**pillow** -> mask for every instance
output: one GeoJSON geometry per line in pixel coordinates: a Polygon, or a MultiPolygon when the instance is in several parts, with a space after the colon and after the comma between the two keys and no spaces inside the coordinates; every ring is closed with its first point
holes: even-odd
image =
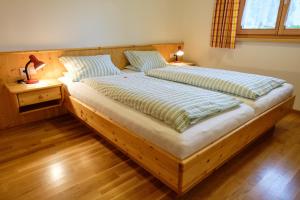
{"type": "Polygon", "coordinates": [[[165,67],[167,66],[167,62],[166,61],[158,51],[124,51],[125,55],[129,61],[131,65],[135,71],[143,71],[141,72],[147,71],[152,69],[165,67]]]}
{"type": "Polygon", "coordinates": [[[139,69],[138,69],[131,65],[129,65],[124,68],[132,71],[138,71],[139,73],[139,69]]]}
{"type": "Polygon", "coordinates": [[[122,73],[121,72],[112,62],[110,55],[99,55],[95,56],[80,56],[60,57],[59,59],[61,63],[65,66],[71,77],[73,81],[79,81],[82,79],[100,76],[118,75],[122,73]]]}

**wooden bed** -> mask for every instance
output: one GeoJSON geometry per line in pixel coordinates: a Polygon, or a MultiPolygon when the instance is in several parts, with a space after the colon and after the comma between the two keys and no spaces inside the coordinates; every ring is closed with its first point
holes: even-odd
{"type": "MultiPolygon", "coordinates": [[[[292,109],[295,98],[292,97],[277,105],[203,149],[183,160],[178,159],[156,145],[149,142],[116,123],[111,119],[103,115],[87,105],[70,96],[66,89],[64,104],[68,111],[72,113],[106,139],[113,144],[130,157],[180,195],[188,191],[194,186],[206,177],[253,141],[272,127],[292,109]]],[[[51,110],[47,111],[48,115],[42,111],[28,114],[25,118],[10,110],[9,95],[3,90],[3,82],[12,82],[18,79],[19,67],[26,63],[28,57],[31,53],[35,55],[46,63],[47,67],[37,74],[37,78],[41,79],[50,78],[59,78],[65,70],[58,60],[58,56],[67,55],[71,56],[86,55],[110,54],[114,63],[122,70],[128,63],[123,53],[126,50],[151,50],[155,49],[161,52],[168,61],[172,61],[170,55],[177,51],[178,46],[183,46],[182,42],[172,44],[147,45],[139,46],[115,47],[104,48],[100,47],[85,49],[52,50],[42,51],[14,52],[0,53],[0,68],[7,69],[0,72],[0,91],[4,102],[0,108],[0,128],[4,128],[14,126],[31,121],[39,120],[43,118],[57,116],[55,110],[51,110]]],[[[64,110],[59,107],[58,110],[64,110]]]]}
{"type": "MultiPolygon", "coordinates": [[[[260,136],[276,125],[276,123],[291,111],[294,103],[295,97],[291,97],[258,116],[245,124],[226,135],[205,148],[200,150],[187,158],[182,160],[175,157],[166,151],[118,124],[111,119],[73,97],[69,95],[66,88],[65,96],[65,100],[64,104],[67,109],[82,121],[121,150],[132,159],[167,185],[178,194],[181,195],[188,191],[194,186],[235,155],[260,136]]],[[[106,51],[111,54],[114,60],[120,60],[120,63],[116,63],[119,67],[124,65],[124,61],[123,52],[126,48],[120,49],[113,49],[106,51]],[[121,60],[115,57],[122,56],[121,60]]]]}

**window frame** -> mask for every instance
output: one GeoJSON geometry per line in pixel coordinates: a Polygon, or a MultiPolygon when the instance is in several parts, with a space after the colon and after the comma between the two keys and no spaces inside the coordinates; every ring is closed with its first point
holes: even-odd
{"type": "Polygon", "coordinates": [[[274,29],[242,29],[242,19],[244,12],[246,1],[247,0],[241,0],[238,18],[237,37],[240,38],[262,38],[260,37],[269,38],[279,38],[296,39],[300,39],[300,29],[286,29],[285,27],[285,23],[288,16],[288,11],[290,4],[291,0],[280,0],[280,4],[277,17],[276,26],[274,29]]]}

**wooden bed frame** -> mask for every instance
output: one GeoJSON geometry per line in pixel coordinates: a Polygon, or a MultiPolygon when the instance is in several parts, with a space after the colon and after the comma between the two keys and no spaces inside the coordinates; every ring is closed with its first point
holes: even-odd
{"type": "Polygon", "coordinates": [[[175,157],[159,147],[118,124],[111,119],[73,97],[71,97],[66,90],[65,105],[68,110],[106,139],[117,147],[132,159],[160,180],[167,185],[179,195],[184,194],[244,148],[275,125],[281,119],[291,111],[294,103],[295,97],[291,97],[260,115],[211,144],[195,153],[187,158],[182,160],[175,157]]]}

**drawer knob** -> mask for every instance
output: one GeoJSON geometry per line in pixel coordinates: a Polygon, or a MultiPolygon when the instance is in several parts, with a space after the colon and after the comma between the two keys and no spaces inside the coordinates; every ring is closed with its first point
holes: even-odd
{"type": "Polygon", "coordinates": [[[40,100],[44,98],[42,97],[44,96],[40,95],[38,97],[40,100]]]}

